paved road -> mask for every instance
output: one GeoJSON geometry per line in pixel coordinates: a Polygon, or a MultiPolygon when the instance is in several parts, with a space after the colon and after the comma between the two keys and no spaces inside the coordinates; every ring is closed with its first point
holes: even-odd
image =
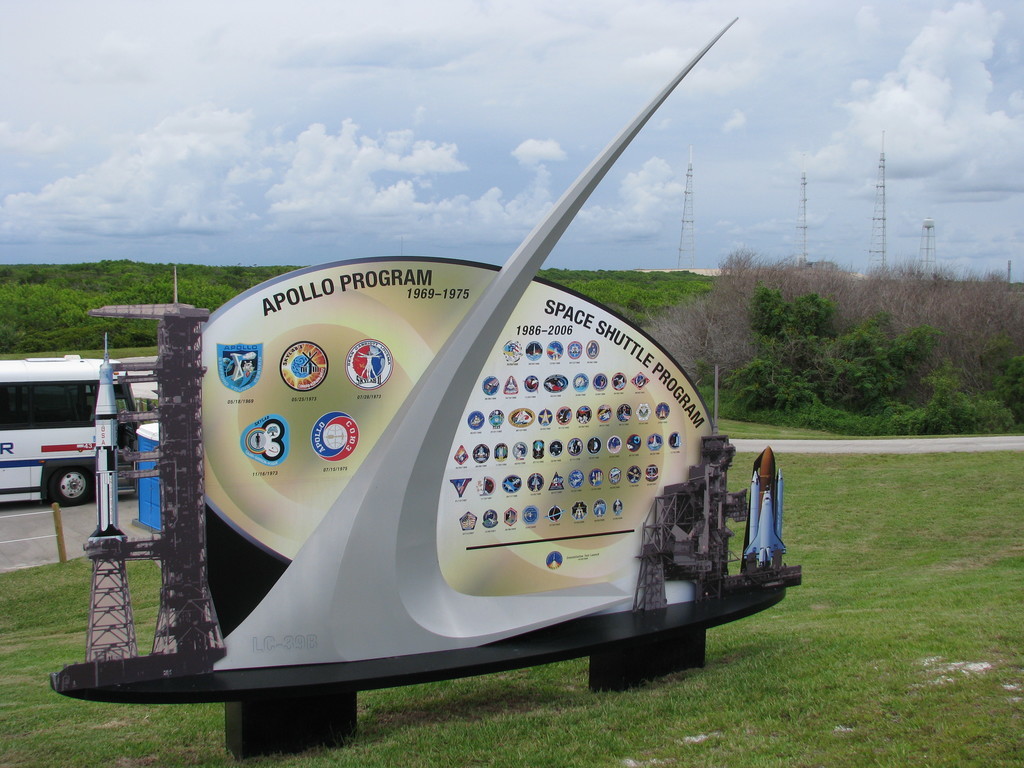
{"type": "MultiPolygon", "coordinates": [[[[59,560],[53,513],[50,505],[43,502],[0,502],[0,572],[56,562],[59,560]]],[[[67,558],[84,557],[83,545],[96,527],[96,512],[95,503],[61,509],[61,513],[67,558]]],[[[131,538],[147,538],[151,535],[147,530],[132,523],[138,516],[138,502],[134,493],[120,495],[119,503],[120,528],[131,538]]]]}
{"type": "Polygon", "coordinates": [[[907,454],[963,452],[1024,451],[1024,436],[993,436],[989,437],[859,439],[855,440],[796,440],[730,439],[739,452],[751,452],[758,453],[770,445],[775,453],[783,454],[790,453],[868,454],[872,453],[907,454]]]}
{"type": "MultiPolygon", "coordinates": [[[[842,440],[790,440],[736,439],[732,441],[740,452],[758,453],[769,444],[777,454],[795,453],[893,453],[897,454],[996,451],[1024,451],[1024,436],[997,436],[997,437],[842,440]]],[[[48,505],[40,502],[26,503],[0,503],[0,572],[58,561],[52,511],[48,505]]],[[[65,542],[68,557],[83,557],[82,545],[95,528],[95,504],[62,509],[65,542]]],[[[138,503],[135,494],[122,494],[119,503],[119,514],[122,530],[131,538],[149,538],[150,531],[132,523],[138,516],[138,503]]]]}

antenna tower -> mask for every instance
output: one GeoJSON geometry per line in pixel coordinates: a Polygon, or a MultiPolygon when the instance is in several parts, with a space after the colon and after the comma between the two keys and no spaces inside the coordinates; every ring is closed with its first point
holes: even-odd
{"type": "Polygon", "coordinates": [[[806,209],[807,195],[806,190],[807,186],[806,173],[804,169],[801,174],[801,191],[799,205],[797,229],[801,244],[801,249],[797,259],[798,266],[806,266],[808,253],[807,248],[807,226],[806,209]]]}
{"type": "Polygon", "coordinates": [[[876,195],[871,244],[869,250],[870,267],[885,270],[887,266],[886,241],[886,214],[884,130],[882,136],[882,149],[880,153],[876,186],[876,195]]]}
{"type": "Polygon", "coordinates": [[[923,222],[920,249],[920,263],[923,272],[927,274],[935,274],[937,267],[936,263],[935,244],[935,221],[931,218],[926,218],[923,222]]]}
{"type": "Polygon", "coordinates": [[[683,212],[678,254],[678,267],[683,268],[688,258],[690,268],[695,267],[695,245],[693,207],[693,154],[691,145],[689,149],[689,158],[686,177],[683,212]]]}

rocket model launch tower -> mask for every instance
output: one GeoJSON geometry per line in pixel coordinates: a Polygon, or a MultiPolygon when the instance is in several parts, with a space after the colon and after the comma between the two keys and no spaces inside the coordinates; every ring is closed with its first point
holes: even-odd
{"type": "Polygon", "coordinates": [[[118,364],[135,381],[157,381],[158,407],[156,412],[118,414],[113,385],[113,368],[107,357],[101,369],[96,412],[97,529],[84,547],[94,566],[85,663],[70,665],[52,676],[52,686],[59,692],[137,679],[208,672],[225,649],[207,582],[201,417],[201,323],[209,316],[208,310],[178,304],[106,307],[91,312],[94,316],[158,319],[158,362],[118,364]],[[157,459],[157,469],[122,471],[121,476],[134,479],[155,474],[160,478],[162,534],[146,540],[129,540],[118,527],[117,506],[118,455],[117,432],[121,422],[153,421],[157,417],[161,425],[160,448],[154,453],[121,452],[126,461],[157,459]],[[152,653],[141,657],[138,652],[125,562],[136,558],[161,561],[162,581],[159,612],[152,653]]]}

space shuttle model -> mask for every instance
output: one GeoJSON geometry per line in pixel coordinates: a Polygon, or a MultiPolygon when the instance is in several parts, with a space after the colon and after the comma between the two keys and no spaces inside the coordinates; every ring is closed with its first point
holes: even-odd
{"type": "Polygon", "coordinates": [[[776,468],[774,454],[769,446],[755,460],[750,489],[747,533],[743,554],[743,570],[781,566],[782,556],[786,551],[782,538],[784,485],[781,471],[776,468]]]}

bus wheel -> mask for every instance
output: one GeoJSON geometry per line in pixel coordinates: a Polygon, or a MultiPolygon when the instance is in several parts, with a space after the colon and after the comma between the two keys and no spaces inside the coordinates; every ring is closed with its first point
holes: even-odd
{"type": "Polygon", "coordinates": [[[59,470],[52,475],[49,482],[49,499],[64,506],[73,506],[82,504],[91,500],[92,494],[92,476],[87,470],[77,467],[70,467],[59,470]]]}

